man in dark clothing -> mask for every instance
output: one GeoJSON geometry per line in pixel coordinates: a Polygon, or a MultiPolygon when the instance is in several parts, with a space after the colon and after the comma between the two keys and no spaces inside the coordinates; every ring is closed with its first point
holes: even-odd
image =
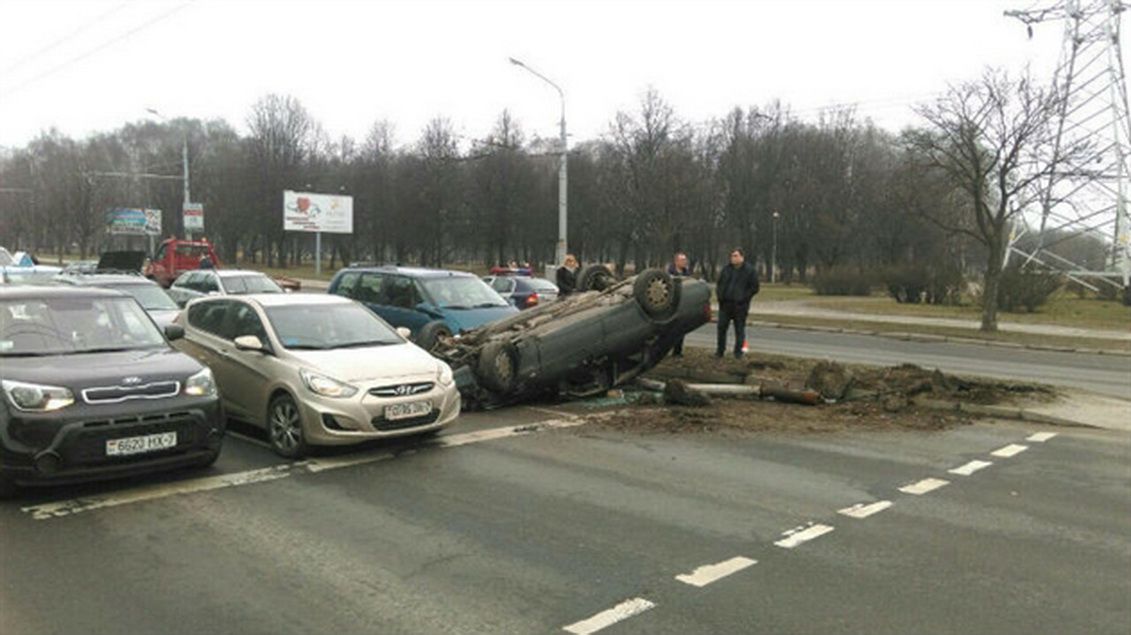
{"type": "Polygon", "coordinates": [[[728,326],[733,322],[735,331],[735,343],[734,352],[736,358],[742,358],[745,339],[745,328],[750,302],[760,289],[757,272],[754,267],[745,261],[742,249],[734,248],[730,255],[730,264],[724,268],[717,282],[716,293],[719,307],[718,316],[716,357],[722,357],[725,352],[728,326]]]}
{"type": "Polygon", "coordinates": [[[574,293],[576,289],[576,277],[579,266],[577,259],[573,254],[567,254],[563,264],[556,272],[556,283],[559,289],[559,295],[563,297],[574,293]]]}
{"type": "MultiPolygon", "coordinates": [[[[669,264],[667,271],[673,278],[690,276],[691,272],[687,255],[682,252],[678,252],[674,255],[672,263],[669,264]]],[[[673,356],[678,358],[683,356],[683,351],[684,337],[680,336],[673,345],[672,352],[673,356]]]]}

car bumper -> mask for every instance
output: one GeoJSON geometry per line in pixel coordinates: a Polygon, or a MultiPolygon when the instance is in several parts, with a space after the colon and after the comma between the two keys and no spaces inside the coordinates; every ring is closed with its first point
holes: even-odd
{"type": "Polygon", "coordinates": [[[225,419],[218,399],[192,399],[175,405],[149,406],[141,410],[93,413],[89,408],[64,417],[43,415],[24,416],[10,413],[0,431],[0,473],[21,485],[58,484],[107,479],[173,469],[205,462],[220,451],[225,430],[225,419]],[[108,456],[106,442],[110,440],[164,433],[177,432],[176,446],[156,451],[123,456],[108,456]]]}
{"type": "Polygon", "coordinates": [[[360,396],[346,400],[317,397],[303,399],[300,408],[302,412],[304,436],[307,442],[316,445],[342,445],[358,443],[375,439],[390,438],[438,430],[452,423],[460,414],[460,396],[455,384],[445,385],[437,383],[428,392],[406,397],[377,397],[364,390],[360,396]],[[386,406],[429,400],[432,405],[431,413],[425,416],[390,422],[384,418],[386,406]]]}

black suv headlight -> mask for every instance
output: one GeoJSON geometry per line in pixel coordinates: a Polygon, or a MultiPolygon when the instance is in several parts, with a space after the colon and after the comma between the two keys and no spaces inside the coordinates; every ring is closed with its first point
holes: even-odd
{"type": "Polygon", "coordinates": [[[213,375],[210,369],[204,368],[199,372],[189,377],[185,382],[183,390],[184,394],[192,396],[202,396],[209,397],[217,394],[216,386],[213,375]]]}
{"type": "Polygon", "coordinates": [[[74,394],[67,388],[63,387],[30,383],[8,380],[0,380],[0,387],[11,402],[18,410],[29,412],[52,412],[69,406],[74,403],[74,394]]]}

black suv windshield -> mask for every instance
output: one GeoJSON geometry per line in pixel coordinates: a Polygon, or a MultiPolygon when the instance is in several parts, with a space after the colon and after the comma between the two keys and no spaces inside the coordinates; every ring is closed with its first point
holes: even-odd
{"type": "Polygon", "coordinates": [[[126,292],[133,296],[146,311],[161,310],[169,310],[176,311],[180,309],[162,288],[153,284],[123,284],[121,285],[106,285],[107,287],[126,292]]]}
{"type": "Polygon", "coordinates": [[[73,354],[165,347],[165,338],[133,298],[43,298],[12,300],[0,300],[0,356],[7,357],[73,354]]]}
{"type": "Polygon", "coordinates": [[[287,349],[313,349],[317,350],[398,344],[403,342],[400,336],[364,307],[352,303],[338,305],[308,304],[268,307],[266,313],[280,343],[287,349]]]}
{"type": "Polygon", "coordinates": [[[490,286],[477,277],[454,276],[439,278],[423,279],[422,283],[428,293],[441,308],[461,309],[509,306],[490,286]]]}

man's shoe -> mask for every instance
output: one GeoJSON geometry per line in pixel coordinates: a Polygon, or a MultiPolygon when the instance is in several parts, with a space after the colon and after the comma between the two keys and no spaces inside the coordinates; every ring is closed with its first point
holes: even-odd
{"type": "Polygon", "coordinates": [[[715,355],[715,357],[720,359],[724,357],[724,353],[722,352],[716,352],[715,355]]]}
{"type": "Polygon", "coordinates": [[[744,353],[741,351],[735,351],[734,355],[736,359],[741,359],[744,357],[744,353]]]}

